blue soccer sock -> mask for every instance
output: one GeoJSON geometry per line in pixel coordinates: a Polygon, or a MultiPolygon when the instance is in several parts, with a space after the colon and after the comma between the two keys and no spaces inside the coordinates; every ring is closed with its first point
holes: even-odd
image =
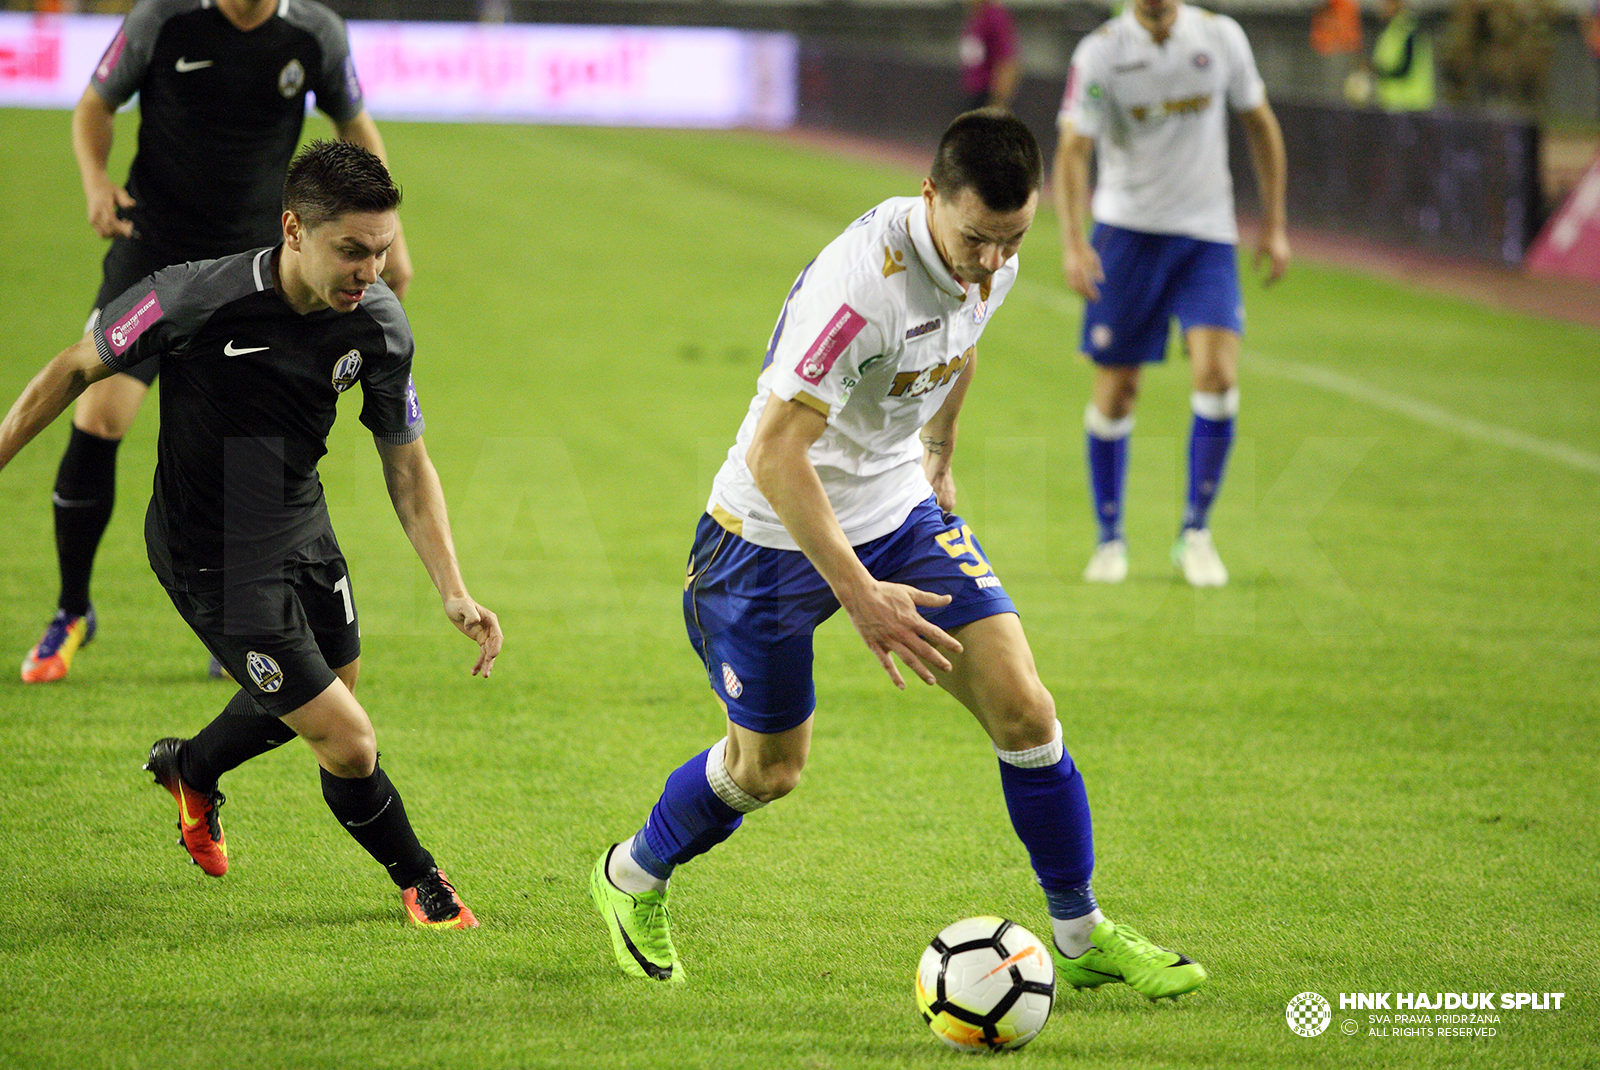
{"type": "MultiPolygon", "coordinates": [[[[1098,918],[1098,907],[1090,885],[1094,863],[1092,826],[1086,790],[1080,773],[1063,746],[1059,722],[1052,743],[1022,751],[997,751],[1002,786],[1013,827],[1027,849],[1053,921],[1062,922],[1098,918]]],[[[1061,949],[1071,955],[1079,954],[1088,942],[1085,930],[1083,947],[1061,949]]]]}
{"type": "Polygon", "coordinates": [[[1085,410],[1086,448],[1090,484],[1102,543],[1122,539],[1122,510],[1130,437],[1135,420],[1131,415],[1115,420],[1103,415],[1091,401],[1085,410]]]}
{"type": "Polygon", "coordinates": [[[1235,422],[1239,407],[1239,391],[1234,387],[1225,393],[1193,393],[1191,400],[1194,415],[1191,433],[1189,456],[1189,487],[1183,530],[1206,528],[1209,510],[1221,485],[1228,455],[1234,438],[1235,422]]]}
{"type": "Polygon", "coordinates": [[[670,773],[661,796],[643,828],[631,839],[631,862],[660,882],[669,879],[675,867],[711,849],[732,834],[741,824],[743,815],[765,805],[741,789],[727,772],[724,758],[725,738],[670,773]]]}

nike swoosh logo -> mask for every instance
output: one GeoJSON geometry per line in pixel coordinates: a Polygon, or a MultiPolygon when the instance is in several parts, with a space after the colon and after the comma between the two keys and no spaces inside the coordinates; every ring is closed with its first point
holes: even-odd
{"type": "Polygon", "coordinates": [[[264,351],[270,348],[269,346],[240,348],[235,346],[231,339],[224,347],[224,354],[230,356],[235,356],[264,351]]]}
{"type": "Polygon", "coordinates": [[[211,66],[215,62],[210,60],[192,61],[188,61],[184,58],[180,57],[175,64],[175,70],[179,73],[186,73],[211,66]]]}
{"type": "Polygon", "coordinates": [[[638,950],[629,937],[626,930],[621,924],[620,918],[613,910],[613,915],[617,922],[619,932],[629,953],[644,970],[651,979],[664,980],[671,978],[673,966],[669,965],[664,967],[650,961],[638,950]]]}

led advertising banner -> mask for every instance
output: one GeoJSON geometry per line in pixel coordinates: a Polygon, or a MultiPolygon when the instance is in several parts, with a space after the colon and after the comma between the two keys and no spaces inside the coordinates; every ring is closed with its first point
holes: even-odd
{"type": "MultiPolygon", "coordinates": [[[[727,30],[445,23],[351,22],[348,35],[369,111],[379,118],[700,127],[753,126],[781,129],[794,121],[796,95],[797,43],[791,35],[727,30]]],[[[0,106],[69,108],[77,101],[121,21],[116,16],[46,16],[0,12],[0,106]]]]}

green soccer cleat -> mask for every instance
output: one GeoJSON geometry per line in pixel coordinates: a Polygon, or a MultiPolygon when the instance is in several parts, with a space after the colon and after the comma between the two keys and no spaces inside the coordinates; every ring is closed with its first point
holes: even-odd
{"type": "Polygon", "coordinates": [[[1102,920],[1091,932],[1091,947],[1077,958],[1068,958],[1052,941],[1052,951],[1058,979],[1071,987],[1081,989],[1122,981],[1149,999],[1173,998],[1199,988],[1208,979],[1204,968],[1183,954],[1159,947],[1130,928],[1102,920]]]}
{"type": "Polygon", "coordinates": [[[619,890],[607,876],[608,861],[619,845],[613,844],[600,858],[590,875],[590,896],[607,927],[618,964],[625,974],[677,984],[687,979],[672,941],[666,891],[631,894],[619,890]]]}

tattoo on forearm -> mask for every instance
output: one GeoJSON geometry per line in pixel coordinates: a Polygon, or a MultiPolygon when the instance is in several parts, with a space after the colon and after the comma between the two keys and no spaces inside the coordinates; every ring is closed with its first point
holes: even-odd
{"type": "Polygon", "coordinates": [[[936,455],[943,455],[948,451],[949,443],[949,439],[938,439],[922,436],[921,442],[926,452],[936,455]]]}

